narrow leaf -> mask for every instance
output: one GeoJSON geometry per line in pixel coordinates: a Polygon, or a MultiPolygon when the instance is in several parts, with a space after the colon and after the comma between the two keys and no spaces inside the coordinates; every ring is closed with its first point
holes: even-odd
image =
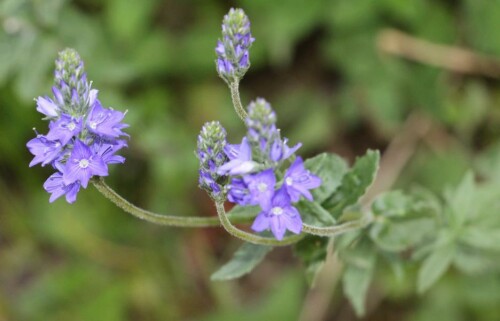
{"type": "Polygon", "coordinates": [[[418,275],[417,288],[419,293],[422,293],[429,289],[434,283],[438,281],[448,268],[454,256],[454,248],[453,244],[445,244],[435,249],[424,261],[419,271],[418,275]]]}
{"type": "Polygon", "coordinates": [[[365,312],[365,304],[367,291],[372,280],[376,259],[375,255],[372,253],[363,259],[363,264],[347,264],[342,278],[343,289],[345,294],[351,303],[355,311],[358,316],[363,316],[365,312]]]}
{"type": "Polygon", "coordinates": [[[238,278],[250,272],[263,260],[266,255],[273,247],[267,246],[257,245],[249,243],[244,243],[235,253],[232,259],[211,275],[211,280],[223,281],[238,278]]]}
{"type": "Polygon", "coordinates": [[[460,236],[460,240],[472,247],[479,249],[490,251],[500,251],[500,229],[484,228],[475,227],[469,226],[460,236]]]}
{"type": "Polygon", "coordinates": [[[474,177],[472,172],[468,172],[464,177],[461,182],[452,195],[449,200],[453,221],[460,226],[466,221],[467,217],[472,216],[477,204],[474,202],[475,194],[475,188],[474,177]]]}

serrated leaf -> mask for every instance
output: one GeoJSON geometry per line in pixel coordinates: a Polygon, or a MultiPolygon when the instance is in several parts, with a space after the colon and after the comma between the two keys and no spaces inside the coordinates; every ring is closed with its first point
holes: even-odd
{"type": "Polygon", "coordinates": [[[445,273],[453,259],[455,251],[453,244],[445,244],[434,249],[434,251],[424,260],[422,265],[418,273],[417,289],[419,293],[422,293],[429,289],[434,283],[438,281],[441,276],[445,273]]]}
{"type": "Polygon", "coordinates": [[[250,272],[263,260],[266,255],[273,247],[248,243],[244,243],[235,253],[232,259],[211,275],[211,280],[222,281],[238,278],[250,272]]]}
{"type": "Polygon", "coordinates": [[[295,254],[301,259],[305,267],[305,272],[307,281],[310,286],[314,286],[315,279],[317,275],[323,266],[327,256],[327,249],[329,240],[328,238],[310,235],[309,235],[295,245],[294,250],[295,254]]]}
{"type": "Polygon", "coordinates": [[[343,176],[341,184],[332,196],[327,199],[323,204],[324,207],[332,213],[334,217],[338,217],[345,208],[356,203],[365,193],[368,188],[373,182],[379,167],[380,153],[377,151],[368,150],[364,156],[358,157],[350,171],[343,176]]]}
{"type": "Polygon", "coordinates": [[[304,166],[310,171],[321,178],[322,182],[321,186],[311,191],[313,197],[316,202],[321,203],[326,199],[331,196],[340,185],[343,177],[348,169],[346,162],[340,156],[330,153],[323,153],[308,159],[304,162],[304,166]]]}
{"type": "Polygon", "coordinates": [[[372,252],[365,256],[363,260],[363,264],[347,264],[344,271],[342,278],[343,289],[345,294],[351,303],[355,311],[358,316],[363,316],[365,312],[365,304],[366,294],[372,279],[376,261],[376,255],[372,252]]]}
{"type": "Polygon", "coordinates": [[[305,201],[307,200],[302,200],[294,205],[300,213],[302,218],[305,223],[310,224],[317,226],[329,226],[335,224],[336,220],[332,217],[330,213],[319,204],[315,202],[305,201]]]}

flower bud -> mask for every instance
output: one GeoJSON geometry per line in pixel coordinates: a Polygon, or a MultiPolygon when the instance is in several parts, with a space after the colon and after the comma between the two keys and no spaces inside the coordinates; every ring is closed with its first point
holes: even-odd
{"type": "Polygon", "coordinates": [[[199,176],[199,186],[207,191],[212,198],[217,199],[223,199],[224,195],[223,188],[226,182],[227,178],[226,176],[217,174],[217,169],[227,162],[227,157],[224,152],[224,148],[226,145],[226,130],[216,121],[209,122],[204,125],[198,137],[197,148],[197,156],[200,163],[199,176]]]}
{"type": "Polygon", "coordinates": [[[228,84],[239,81],[244,75],[250,66],[249,55],[249,48],[255,39],[251,36],[250,27],[250,21],[242,9],[232,9],[224,17],[222,27],[222,39],[219,40],[215,49],[217,56],[216,67],[219,74],[228,84]]]}
{"type": "Polygon", "coordinates": [[[93,102],[90,98],[95,95],[96,91],[91,89],[91,83],[87,81],[87,77],[84,68],[84,64],[78,53],[73,49],[67,48],[60,52],[55,63],[56,67],[54,74],[55,76],[55,84],[53,88],[53,92],[56,98],[55,102],[62,111],[73,116],[80,116],[86,114],[88,110],[92,107],[93,102]]]}

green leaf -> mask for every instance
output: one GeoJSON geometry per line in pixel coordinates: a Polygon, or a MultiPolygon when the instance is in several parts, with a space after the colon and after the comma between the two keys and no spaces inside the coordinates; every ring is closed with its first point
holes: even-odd
{"type": "Polygon", "coordinates": [[[335,224],[336,220],[332,217],[330,213],[319,204],[315,202],[311,202],[306,200],[300,200],[295,206],[298,210],[302,218],[305,223],[317,226],[329,226],[335,224]]]}
{"type": "Polygon", "coordinates": [[[468,172],[464,177],[452,195],[448,198],[448,202],[451,210],[452,220],[456,225],[460,226],[464,224],[468,217],[472,216],[477,207],[474,201],[475,195],[475,187],[474,176],[472,172],[468,172]]]}
{"type": "Polygon", "coordinates": [[[460,240],[466,244],[472,247],[479,249],[490,251],[500,251],[500,229],[493,229],[484,227],[482,228],[477,227],[469,226],[460,235],[460,240]]]}
{"type": "Polygon", "coordinates": [[[453,259],[455,253],[455,249],[452,243],[447,243],[449,244],[444,244],[434,249],[434,250],[424,261],[418,273],[417,289],[419,293],[422,293],[429,289],[434,283],[438,281],[441,276],[445,273],[453,259]]]}
{"type": "Polygon", "coordinates": [[[369,252],[364,255],[361,261],[359,257],[356,261],[352,260],[349,264],[346,265],[342,278],[343,289],[345,294],[351,303],[355,311],[358,316],[363,316],[365,312],[365,300],[367,291],[372,279],[376,261],[376,257],[374,252],[369,252]]]}
{"type": "Polygon", "coordinates": [[[382,194],[375,199],[372,205],[372,209],[374,214],[386,217],[402,217],[406,215],[411,209],[413,200],[409,196],[405,195],[402,191],[393,191],[382,194]]]}
{"type": "Polygon", "coordinates": [[[235,205],[227,214],[229,218],[243,218],[247,217],[249,218],[257,216],[261,210],[259,206],[243,206],[235,205]]]}
{"type": "Polygon", "coordinates": [[[315,279],[317,275],[323,266],[327,256],[327,249],[329,241],[328,238],[310,235],[309,235],[295,245],[294,250],[295,254],[301,259],[305,267],[306,278],[310,286],[314,286],[315,279]]]}
{"type": "Polygon", "coordinates": [[[373,182],[379,167],[380,153],[377,151],[368,150],[364,156],[357,158],[351,170],[343,176],[340,186],[331,197],[328,198],[323,204],[324,207],[332,213],[334,217],[338,217],[346,207],[354,204],[363,196],[367,189],[373,182]]]}
{"type": "Polygon", "coordinates": [[[374,242],[381,248],[386,251],[399,252],[421,243],[427,236],[432,235],[435,231],[437,212],[433,201],[422,197],[423,193],[420,199],[412,195],[406,195],[399,191],[393,191],[382,194],[373,202],[372,209],[373,213],[378,216],[370,229],[369,235],[374,242]]]}
{"type": "Polygon", "coordinates": [[[333,194],[340,185],[343,177],[348,169],[346,162],[340,156],[330,153],[323,153],[309,159],[304,162],[304,166],[314,174],[321,178],[322,182],[321,186],[311,191],[314,199],[316,202],[321,203],[333,194]]]}
{"type": "Polygon", "coordinates": [[[400,252],[420,244],[427,236],[432,235],[435,230],[435,221],[430,218],[422,217],[424,218],[416,218],[401,222],[394,222],[386,221],[381,223],[377,223],[372,226],[370,230],[370,237],[381,249],[393,252],[400,252]]]}
{"type": "Polygon", "coordinates": [[[211,275],[211,280],[223,281],[238,278],[250,272],[263,260],[265,256],[273,247],[267,246],[257,245],[249,243],[245,243],[236,251],[232,259],[211,275]]]}

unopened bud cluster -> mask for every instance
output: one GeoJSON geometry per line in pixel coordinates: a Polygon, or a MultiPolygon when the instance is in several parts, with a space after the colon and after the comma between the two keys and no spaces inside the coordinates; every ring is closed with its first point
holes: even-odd
{"type": "Polygon", "coordinates": [[[254,40],[250,31],[250,21],[242,9],[231,9],[228,14],[224,16],[222,27],[222,39],[219,39],[215,51],[217,55],[216,66],[219,74],[228,84],[239,81],[244,75],[250,66],[249,53],[249,49],[254,40]]]}
{"type": "Polygon", "coordinates": [[[227,157],[224,152],[224,148],[226,145],[226,130],[216,121],[205,123],[198,137],[197,146],[197,156],[200,162],[199,173],[199,186],[207,191],[212,198],[219,200],[224,198],[224,194],[223,187],[227,180],[227,178],[222,176],[217,173],[217,169],[227,161],[227,157]]]}

